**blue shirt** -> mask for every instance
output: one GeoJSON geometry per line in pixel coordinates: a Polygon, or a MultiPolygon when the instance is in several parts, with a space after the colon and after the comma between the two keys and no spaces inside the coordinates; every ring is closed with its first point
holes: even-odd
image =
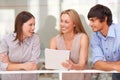
{"type": "Polygon", "coordinates": [[[113,25],[109,26],[109,28],[107,36],[105,37],[100,33],[102,32],[97,31],[99,32],[94,32],[91,40],[91,46],[93,59],[93,63],[94,63],[99,60],[106,61],[114,62],[115,61],[119,61],[120,59],[120,25],[118,24],[111,24],[113,25]]]}

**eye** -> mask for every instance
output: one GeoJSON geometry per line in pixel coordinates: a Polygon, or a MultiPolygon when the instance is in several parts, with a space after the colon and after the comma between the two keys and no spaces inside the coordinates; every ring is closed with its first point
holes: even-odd
{"type": "Polygon", "coordinates": [[[65,21],[65,23],[70,23],[67,21],[65,21]]]}
{"type": "Polygon", "coordinates": [[[31,24],[28,25],[31,26],[32,26],[32,22],[31,24]]]}
{"type": "Polygon", "coordinates": [[[36,25],[32,23],[30,24],[28,25],[30,26],[34,26],[36,25]]]}

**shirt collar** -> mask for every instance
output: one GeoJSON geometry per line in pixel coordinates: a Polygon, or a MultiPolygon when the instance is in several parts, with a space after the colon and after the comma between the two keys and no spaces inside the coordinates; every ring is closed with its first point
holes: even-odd
{"type": "MultiPolygon", "coordinates": [[[[24,43],[27,44],[29,46],[31,42],[31,37],[29,37],[25,38],[25,40],[23,41],[23,45],[24,43]]],[[[17,33],[13,33],[13,36],[15,40],[16,34],[17,33]]],[[[20,41],[16,40],[16,44],[20,41]]]]}
{"type": "Polygon", "coordinates": [[[112,24],[109,26],[108,35],[107,36],[111,37],[115,37],[115,33],[114,24],[112,24]]]}
{"type": "MultiPolygon", "coordinates": [[[[108,37],[115,37],[115,36],[114,23],[113,25],[112,23],[109,27],[107,37],[106,35],[106,39],[108,37]]],[[[105,38],[102,34],[102,33],[98,31],[97,33],[99,37],[105,38]]]]}
{"type": "Polygon", "coordinates": [[[22,42],[28,45],[30,45],[31,41],[31,37],[26,37],[28,38],[24,38],[26,39],[22,42]]]}

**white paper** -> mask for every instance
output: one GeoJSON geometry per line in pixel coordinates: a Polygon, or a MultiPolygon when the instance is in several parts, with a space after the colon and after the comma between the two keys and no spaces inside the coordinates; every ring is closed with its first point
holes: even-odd
{"type": "Polygon", "coordinates": [[[46,48],[45,51],[45,68],[48,69],[65,69],[61,64],[61,63],[67,61],[65,60],[69,60],[70,51],[68,50],[55,50],[46,48]]]}

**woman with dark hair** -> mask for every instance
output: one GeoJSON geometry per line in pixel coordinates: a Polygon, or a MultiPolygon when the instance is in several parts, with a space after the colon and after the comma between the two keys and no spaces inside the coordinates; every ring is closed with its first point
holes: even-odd
{"type": "MultiPolygon", "coordinates": [[[[34,33],[35,25],[35,17],[30,13],[26,11],[22,11],[24,12],[19,13],[16,18],[15,23],[15,28],[14,33],[8,35],[4,37],[1,43],[0,48],[0,70],[3,71],[14,71],[27,70],[25,71],[32,70],[36,70],[38,69],[38,65],[40,57],[40,41],[38,35],[34,33]]],[[[2,75],[2,80],[38,80],[38,75],[36,74],[5,74],[7,75],[2,75]]]]}

